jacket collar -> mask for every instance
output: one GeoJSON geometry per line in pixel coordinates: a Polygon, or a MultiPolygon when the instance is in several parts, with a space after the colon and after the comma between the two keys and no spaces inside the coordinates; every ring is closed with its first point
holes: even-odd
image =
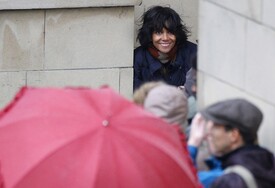
{"type": "Polygon", "coordinates": [[[230,153],[223,155],[225,156],[217,157],[222,163],[222,167],[225,168],[232,165],[238,164],[248,157],[249,156],[253,157],[253,155],[257,154],[259,150],[263,150],[257,145],[245,145],[237,149],[230,152],[230,153]],[[247,157],[242,157],[245,155],[247,157]]]}
{"type": "MultiPolygon", "coordinates": [[[[153,74],[160,69],[163,65],[159,60],[154,58],[150,53],[150,52],[146,50],[146,59],[149,65],[149,69],[151,74],[153,74]]],[[[178,66],[177,60],[178,56],[177,54],[175,62],[171,64],[170,65],[170,62],[168,66],[177,67],[181,66],[179,64],[178,66]]]]}

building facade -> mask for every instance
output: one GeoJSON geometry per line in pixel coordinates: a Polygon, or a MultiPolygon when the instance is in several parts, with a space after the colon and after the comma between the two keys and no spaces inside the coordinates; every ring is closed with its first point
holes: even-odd
{"type": "Polygon", "coordinates": [[[275,58],[275,1],[271,0],[240,0],[236,1],[228,0],[200,0],[199,7],[199,92],[199,106],[201,107],[226,98],[243,97],[253,102],[260,107],[264,114],[264,119],[259,134],[259,143],[275,152],[275,148],[274,144],[275,140],[273,133],[275,130],[275,100],[273,96],[275,96],[275,88],[273,84],[275,80],[275,66],[274,62],[275,58]]]}

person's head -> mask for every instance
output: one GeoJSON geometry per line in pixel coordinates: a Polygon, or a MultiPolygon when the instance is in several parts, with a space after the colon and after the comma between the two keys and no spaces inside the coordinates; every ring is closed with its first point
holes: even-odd
{"type": "Polygon", "coordinates": [[[145,99],[146,99],[149,92],[154,88],[160,85],[164,85],[167,84],[161,81],[150,81],[152,82],[147,82],[143,84],[137,89],[134,91],[133,98],[134,103],[139,104],[137,105],[142,105],[143,107],[144,103],[145,99]]]}
{"type": "Polygon", "coordinates": [[[206,121],[206,128],[207,134],[206,138],[209,145],[210,152],[216,156],[222,156],[242,146],[247,145],[254,144],[257,138],[257,132],[263,119],[263,115],[259,108],[258,109],[255,105],[244,99],[238,99],[231,99],[218,102],[206,108],[200,112],[206,121]]]}
{"type": "Polygon", "coordinates": [[[183,24],[179,14],[169,7],[155,6],[145,12],[142,17],[142,25],[138,32],[137,38],[139,41],[140,45],[146,48],[153,46],[163,53],[168,53],[175,45],[180,46],[185,43],[187,39],[190,32],[188,31],[187,27],[183,24]]]}
{"type": "Polygon", "coordinates": [[[187,98],[185,95],[184,90],[181,90],[174,86],[169,85],[162,82],[149,82],[142,85],[136,92],[140,93],[139,89],[141,91],[147,90],[143,96],[145,96],[143,100],[137,100],[134,96],[134,101],[138,101],[138,103],[143,102],[144,109],[167,121],[168,123],[173,124],[177,124],[181,126],[184,132],[186,127],[186,122],[188,110],[187,98]]]}

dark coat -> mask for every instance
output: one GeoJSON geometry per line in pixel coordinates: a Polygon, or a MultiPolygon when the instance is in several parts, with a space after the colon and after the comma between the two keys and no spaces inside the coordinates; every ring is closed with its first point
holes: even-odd
{"type": "Polygon", "coordinates": [[[183,46],[179,48],[177,52],[176,59],[173,63],[163,64],[157,59],[152,56],[146,48],[140,47],[136,48],[134,52],[134,89],[138,88],[142,84],[149,81],[156,81],[161,80],[171,85],[180,86],[184,86],[186,79],[186,75],[188,71],[191,67],[191,62],[196,55],[197,51],[197,45],[193,43],[187,41],[183,46]],[[167,66],[168,73],[166,77],[161,74],[161,69],[163,66],[167,66]]]}
{"type": "MultiPolygon", "coordinates": [[[[222,162],[223,169],[229,166],[237,165],[241,165],[248,169],[253,175],[257,183],[258,188],[275,188],[275,160],[273,154],[267,150],[258,146],[246,146],[236,150],[229,154],[221,158],[219,158],[222,162]]],[[[212,188],[247,188],[245,183],[240,176],[234,173],[229,173],[221,176],[215,180],[211,187],[212,188]]]]}

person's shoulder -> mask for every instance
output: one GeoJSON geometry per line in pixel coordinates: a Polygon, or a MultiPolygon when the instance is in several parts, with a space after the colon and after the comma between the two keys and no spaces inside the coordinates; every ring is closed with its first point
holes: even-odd
{"type": "Polygon", "coordinates": [[[221,169],[214,169],[214,170],[198,171],[198,175],[199,179],[204,186],[205,187],[210,187],[211,184],[224,173],[223,172],[221,169]]]}
{"type": "Polygon", "coordinates": [[[147,49],[141,46],[138,47],[134,49],[134,53],[137,54],[144,53],[146,50],[147,49]]]}
{"type": "MultiPolygon", "coordinates": [[[[197,44],[193,43],[189,41],[187,41],[182,45],[180,46],[178,52],[180,55],[180,56],[184,57],[188,56],[192,58],[196,56],[197,54],[197,44]]],[[[191,65],[190,66],[191,68],[191,65]]]]}
{"type": "Polygon", "coordinates": [[[189,41],[187,41],[179,48],[182,49],[188,49],[192,51],[196,51],[197,49],[197,44],[194,43],[189,41]]]}
{"type": "Polygon", "coordinates": [[[138,47],[134,50],[134,64],[137,65],[141,63],[142,63],[146,53],[146,49],[144,47],[140,46],[138,47]]]}
{"type": "Polygon", "coordinates": [[[222,187],[224,188],[241,187],[246,187],[246,183],[244,181],[238,174],[234,173],[228,173],[226,174],[224,173],[217,177],[211,185],[212,188],[218,188],[222,187]]]}
{"type": "Polygon", "coordinates": [[[188,54],[193,56],[194,55],[197,53],[197,44],[193,43],[189,41],[186,41],[184,44],[179,47],[179,53],[185,56],[188,54]]]}
{"type": "Polygon", "coordinates": [[[186,43],[185,44],[192,47],[197,47],[197,44],[194,43],[190,41],[186,41],[186,43]]]}

